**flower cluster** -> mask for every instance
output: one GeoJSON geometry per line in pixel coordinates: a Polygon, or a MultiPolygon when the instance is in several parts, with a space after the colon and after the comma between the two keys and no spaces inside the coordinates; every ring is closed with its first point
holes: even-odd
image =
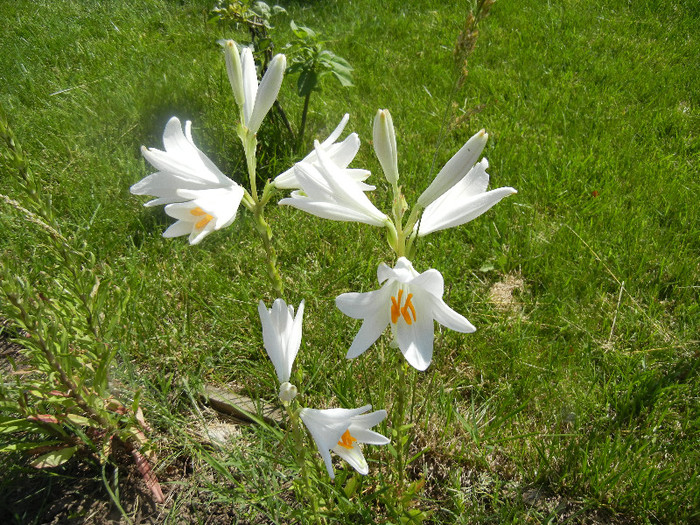
{"type": "MultiPolygon", "coordinates": [[[[516,189],[506,187],[489,190],[488,160],[481,157],[489,136],[483,129],[477,133],[446,163],[420,195],[406,221],[404,217],[409,208],[401,191],[396,134],[390,112],[384,108],[377,111],[372,130],[373,146],[382,171],[393,192],[393,206],[388,214],[378,209],[369,197],[375,186],[366,183],[371,171],[349,167],[360,149],[360,141],[356,132],[340,140],[349,119],[348,113],[324,142],[314,141],[314,148],[305,158],[267,183],[259,196],[256,187],[256,137],[263,120],[277,99],[286,66],[285,55],[275,55],[258,84],[257,70],[251,49],[227,40],[222,42],[227,73],[239,113],[237,132],[243,146],[247,162],[250,191],[223,174],[194,143],[189,120],[184,129],[176,116],[168,120],[163,137],[164,150],[142,147],[143,157],[158,170],[130,187],[133,194],[155,196],[145,206],[165,205],[166,214],[178,220],[164,231],[163,237],[189,236],[190,245],[199,243],[210,233],[232,224],[241,203],[252,213],[266,249],[273,289],[281,294],[282,286],[276,266],[276,255],[270,244],[271,231],[263,216],[263,209],[275,190],[293,190],[278,202],[329,220],[358,222],[386,229],[387,240],[398,258],[393,268],[381,262],[376,273],[380,288],[369,292],[342,293],[334,300],[341,313],[363,322],[347,352],[348,360],[362,355],[390,327],[391,345],[399,348],[409,365],[422,372],[428,368],[433,356],[435,322],[460,333],[473,333],[476,327],[444,302],[444,279],[438,270],[431,268],[419,274],[410,261],[418,239],[431,233],[464,224],[478,217],[516,189]]],[[[386,419],[386,410],[371,411],[371,405],[353,409],[337,408],[327,409],[299,408],[298,389],[291,381],[293,364],[301,346],[304,300],[296,309],[278,297],[269,309],[261,300],[258,306],[264,346],[279,380],[279,398],[288,409],[293,422],[302,421],[321,454],[330,477],[334,477],[330,451],[344,459],[362,475],[370,471],[360,444],[388,445],[388,438],[370,429],[386,419]]]]}
{"type": "MultiPolygon", "coordinates": [[[[375,207],[366,194],[375,188],[365,183],[367,171],[362,170],[362,176],[351,177],[345,163],[342,167],[331,152],[330,140],[315,144],[313,152],[281,176],[286,184],[277,186],[298,188],[289,197],[278,201],[282,205],[289,205],[325,219],[360,222],[389,229],[390,241],[399,257],[393,269],[381,262],[377,272],[380,289],[363,293],[344,293],[336,298],[336,306],[349,317],[364,320],[347,354],[347,359],[355,358],[367,350],[390,325],[393,344],[398,347],[410,365],[422,371],[430,365],[433,353],[434,321],[446,327],[462,333],[472,333],[476,329],[467,319],[447,306],[443,300],[444,280],[438,269],[431,269],[419,274],[405,256],[406,242],[433,232],[464,224],[484,213],[506,196],[516,193],[510,186],[488,191],[488,160],[480,158],[489,136],[483,129],[469,139],[465,144],[443,167],[419,197],[407,224],[402,224],[402,210],[395,210],[393,219],[375,207]]],[[[392,117],[387,109],[377,111],[373,127],[373,141],[375,152],[387,180],[394,190],[396,203],[404,200],[398,185],[399,176],[396,138],[392,117]]],[[[337,129],[330,137],[337,138],[337,129]]]]}
{"type": "MultiPolygon", "coordinates": [[[[186,121],[184,134],[178,117],[172,117],[166,125],[163,137],[165,151],[142,147],[142,154],[158,171],[146,177],[131,187],[130,192],[137,195],[148,195],[158,197],[148,202],[144,206],[165,205],[165,213],[178,220],[163,233],[163,237],[175,237],[189,234],[190,245],[198,244],[210,233],[230,225],[235,219],[241,200],[249,196],[244,188],[223,174],[216,166],[194,143],[191,132],[191,121],[186,121]]],[[[242,137],[254,137],[277,97],[282,82],[286,64],[285,55],[277,54],[272,61],[258,86],[256,67],[250,48],[246,47],[240,54],[234,40],[221,41],[225,51],[226,68],[235,99],[240,111],[240,129],[242,137]]]]}

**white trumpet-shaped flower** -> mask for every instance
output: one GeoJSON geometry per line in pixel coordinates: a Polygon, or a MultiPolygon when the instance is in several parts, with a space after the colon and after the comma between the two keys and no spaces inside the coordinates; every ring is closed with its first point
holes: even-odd
{"type": "Polygon", "coordinates": [[[373,205],[364,192],[374,187],[357,181],[342,168],[335,164],[327,152],[315,141],[315,151],[318,162],[310,163],[301,162],[295,165],[295,175],[302,189],[292,192],[291,197],[279,200],[279,204],[292,206],[322,218],[341,221],[351,221],[364,223],[376,226],[385,226],[390,219],[373,205]]]}
{"type": "Polygon", "coordinates": [[[517,192],[513,187],[502,187],[490,191],[486,191],[490,177],[486,172],[488,161],[484,158],[468,171],[465,176],[439,197],[432,202],[423,212],[418,230],[418,235],[423,236],[432,232],[460,225],[470,221],[484,213],[502,199],[517,192]]]}
{"type": "Polygon", "coordinates": [[[166,125],[163,137],[165,151],[142,147],[142,155],[159,171],[149,175],[130,188],[131,194],[156,196],[144,206],[168,205],[164,208],[168,215],[179,220],[164,232],[164,237],[174,237],[189,234],[189,244],[197,244],[212,231],[228,226],[234,221],[237,210],[244,193],[244,189],[227,177],[196,147],[192,139],[190,121],[186,121],[184,134],[178,117],[172,117],[166,125]]]}
{"type": "Polygon", "coordinates": [[[443,301],[444,281],[439,271],[432,268],[418,275],[408,258],[400,257],[393,269],[382,263],[379,267],[377,273],[379,283],[384,285],[378,290],[362,293],[344,293],[336,298],[336,305],[345,314],[356,319],[363,319],[362,325],[347,354],[346,358],[354,358],[360,355],[372,345],[384,331],[387,325],[391,326],[394,340],[410,365],[419,370],[425,370],[432,360],[434,332],[434,320],[450,329],[464,333],[474,332],[475,328],[467,319],[453,310],[443,301]]]}
{"type": "MultiPolygon", "coordinates": [[[[345,173],[358,183],[363,181],[369,177],[370,173],[368,170],[358,169],[348,169],[347,167],[357,154],[360,146],[360,141],[358,135],[354,132],[349,135],[341,142],[336,142],[342,133],[349,119],[349,114],[345,114],[341,121],[328,138],[318,145],[327,153],[327,155],[334,164],[341,168],[345,169],[345,173]]],[[[280,189],[300,189],[301,185],[296,176],[295,169],[295,165],[293,167],[279,175],[273,180],[273,184],[280,189]]],[[[316,165],[318,169],[319,162],[315,147],[300,163],[316,165]]],[[[371,186],[366,186],[367,189],[375,189],[371,186]]]]}
{"type": "Polygon", "coordinates": [[[418,205],[424,208],[426,207],[451,188],[469,172],[477,161],[486,144],[489,135],[482,129],[468,140],[462,148],[448,161],[437,175],[429,186],[418,198],[418,205]]]}
{"type": "Polygon", "coordinates": [[[259,302],[258,309],[263,329],[263,342],[268,355],[273,364],[279,380],[281,384],[280,397],[284,401],[290,401],[296,394],[296,387],[289,383],[293,363],[301,344],[304,301],[302,300],[295,316],[293,307],[281,299],[276,299],[269,310],[262,301],[259,302]]]}
{"type": "Polygon", "coordinates": [[[282,54],[275,55],[271,61],[258,86],[256,66],[251,49],[246,47],[239,53],[236,43],[232,40],[220,41],[224,48],[227,72],[236,102],[240,108],[242,124],[254,135],[259,129],[263,119],[274,103],[279,93],[286,66],[286,57],[282,54]]]}
{"type": "Polygon", "coordinates": [[[385,410],[380,410],[365,414],[372,406],[368,404],[360,408],[354,409],[346,409],[338,408],[321,410],[317,409],[303,408],[300,412],[300,417],[311,434],[325,463],[329,475],[331,479],[335,478],[330,451],[334,452],[349,463],[358,473],[365,475],[369,472],[369,468],[359,445],[362,443],[376,445],[385,445],[391,441],[384,436],[369,429],[384,420],[387,414],[385,410]]]}
{"type": "Polygon", "coordinates": [[[167,215],[179,220],[163,232],[163,237],[170,238],[189,234],[189,241],[191,245],[196,245],[207,235],[213,231],[218,230],[229,225],[234,221],[238,206],[243,195],[243,189],[237,185],[224,188],[216,188],[204,190],[178,190],[177,195],[189,201],[169,204],[164,209],[167,215]]]}
{"type": "Polygon", "coordinates": [[[387,181],[392,184],[396,184],[399,177],[397,159],[397,150],[395,134],[393,123],[390,112],[385,109],[378,111],[375,117],[373,127],[373,144],[376,155],[381,165],[387,181]]]}

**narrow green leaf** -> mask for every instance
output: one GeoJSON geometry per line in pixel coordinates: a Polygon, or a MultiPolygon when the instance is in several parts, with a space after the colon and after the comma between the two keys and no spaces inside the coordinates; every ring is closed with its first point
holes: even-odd
{"type": "Polygon", "coordinates": [[[33,430],[36,431],[41,429],[36,423],[23,419],[16,419],[14,420],[8,421],[0,423],[0,434],[8,434],[20,431],[29,431],[33,430]]]}
{"type": "Polygon", "coordinates": [[[75,414],[68,414],[65,416],[65,420],[73,424],[83,426],[92,426],[94,427],[98,425],[93,421],[83,416],[75,414]]]}
{"type": "Polygon", "coordinates": [[[40,447],[57,445],[61,441],[44,441],[42,442],[27,442],[13,443],[0,447],[0,453],[6,453],[17,452],[34,449],[40,447]]]}

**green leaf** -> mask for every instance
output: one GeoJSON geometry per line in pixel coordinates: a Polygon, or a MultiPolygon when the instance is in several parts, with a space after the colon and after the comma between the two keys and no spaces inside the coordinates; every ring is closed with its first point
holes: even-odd
{"type": "Polygon", "coordinates": [[[293,74],[302,71],[306,65],[302,62],[295,62],[290,65],[287,69],[285,74],[293,74]]]}
{"type": "Polygon", "coordinates": [[[411,509],[404,511],[404,516],[400,516],[400,523],[408,525],[409,524],[422,524],[430,516],[430,512],[425,512],[418,509],[411,509]]]}
{"type": "Polygon", "coordinates": [[[299,26],[292,20],[290,23],[290,27],[295,36],[300,39],[305,40],[313,38],[317,35],[312,29],[304,26],[299,26]]]}
{"type": "Polygon", "coordinates": [[[343,489],[345,495],[348,499],[352,497],[357,491],[359,484],[359,479],[355,476],[352,475],[343,489]]]}
{"type": "Polygon", "coordinates": [[[0,411],[18,412],[20,409],[20,407],[18,403],[13,401],[0,401],[0,411]]]}
{"type": "Polygon", "coordinates": [[[83,426],[97,426],[96,422],[93,421],[83,416],[75,414],[68,414],[65,416],[65,420],[73,424],[83,426]]]}
{"type": "Polygon", "coordinates": [[[53,440],[55,441],[33,442],[29,442],[13,443],[0,447],[0,453],[7,453],[16,452],[34,449],[40,447],[49,446],[53,446],[58,444],[61,442],[53,440]]]}
{"type": "Polygon", "coordinates": [[[351,71],[353,70],[353,68],[345,59],[334,54],[332,54],[332,56],[331,60],[336,68],[351,71]]]}
{"type": "Polygon", "coordinates": [[[260,0],[256,2],[251,10],[252,11],[259,16],[266,19],[270,17],[271,10],[268,4],[260,0]]]}
{"type": "Polygon", "coordinates": [[[20,431],[41,431],[41,427],[35,423],[31,421],[24,419],[16,419],[14,420],[6,421],[0,423],[0,434],[8,434],[20,431]]]}
{"type": "Polygon", "coordinates": [[[300,97],[305,97],[315,89],[318,83],[318,76],[315,71],[311,70],[303,70],[300,74],[299,78],[297,82],[297,92],[300,97]]]}
{"type": "Polygon", "coordinates": [[[52,451],[42,455],[37,458],[30,463],[33,467],[41,469],[44,468],[50,468],[59,466],[69,460],[74,455],[77,450],[77,446],[61,448],[60,450],[52,451]]]}
{"type": "Polygon", "coordinates": [[[352,76],[347,72],[341,72],[334,70],[332,72],[335,77],[336,77],[343,87],[353,87],[354,85],[352,80],[352,76]]]}

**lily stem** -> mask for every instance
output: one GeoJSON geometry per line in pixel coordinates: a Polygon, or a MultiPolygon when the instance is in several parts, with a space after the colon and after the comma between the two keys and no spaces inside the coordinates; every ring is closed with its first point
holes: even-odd
{"type": "Polygon", "coordinates": [[[311,91],[309,91],[305,97],[301,120],[298,132],[296,143],[296,148],[297,152],[300,152],[303,144],[305,130],[310,99],[311,95],[311,91]]]}
{"type": "Polygon", "coordinates": [[[255,134],[240,124],[238,131],[238,135],[243,145],[245,154],[251,191],[243,197],[243,203],[253,214],[257,231],[261,239],[266,253],[267,265],[267,275],[272,287],[273,297],[283,297],[283,284],[277,266],[277,254],[272,242],[272,231],[264,216],[264,207],[270,199],[274,190],[274,186],[267,182],[260,197],[257,190],[256,155],[257,140],[255,134]]]}
{"type": "Polygon", "coordinates": [[[293,436],[296,462],[301,471],[304,495],[310,500],[315,523],[320,525],[321,521],[319,513],[319,508],[315,490],[311,483],[307,462],[307,449],[304,438],[303,427],[299,417],[298,402],[292,401],[293,405],[298,408],[293,409],[291,404],[286,405],[289,425],[293,436]]]}
{"type": "Polygon", "coordinates": [[[397,442],[396,449],[397,453],[396,460],[397,477],[398,481],[397,489],[399,493],[403,492],[405,461],[404,452],[405,441],[404,437],[405,423],[406,394],[405,389],[405,364],[399,364],[398,393],[397,408],[395,412],[393,424],[396,430],[396,436],[397,442]]]}
{"type": "Polygon", "coordinates": [[[262,200],[257,202],[252,211],[254,216],[256,229],[260,236],[266,253],[267,263],[267,274],[272,287],[273,297],[282,297],[283,293],[283,284],[277,266],[277,254],[272,242],[272,231],[264,216],[264,208],[266,201],[262,200]]]}

